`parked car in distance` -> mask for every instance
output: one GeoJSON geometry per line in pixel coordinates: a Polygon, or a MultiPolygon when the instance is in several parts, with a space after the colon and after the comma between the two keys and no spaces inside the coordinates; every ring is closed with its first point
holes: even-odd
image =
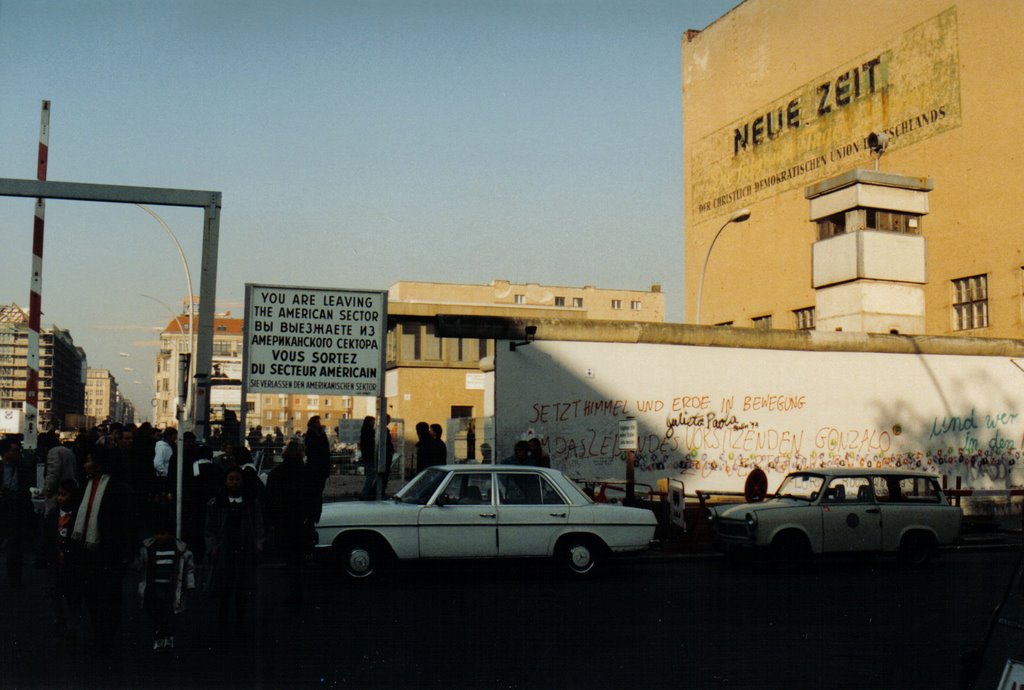
{"type": "Polygon", "coordinates": [[[608,555],[646,550],[654,535],[657,520],[651,510],[594,503],[575,483],[558,470],[528,466],[465,464],[430,467],[416,476],[390,500],[325,503],[317,529],[318,549],[331,549],[346,573],[353,578],[367,578],[388,562],[423,559],[512,558],[554,557],[570,574],[587,575],[608,555]]]}
{"type": "Polygon", "coordinates": [[[829,468],[791,473],[784,479],[774,497],[762,502],[711,508],[708,516],[715,531],[716,547],[725,552],[765,551],[776,561],[785,562],[810,554],[869,552],[894,553],[907,564],[921,565],[928,562],[940,546],[951,544],[959,538],[962,519],[961,508],[952,506],[942,492],[937,476],[912,471],[829,468]]]}

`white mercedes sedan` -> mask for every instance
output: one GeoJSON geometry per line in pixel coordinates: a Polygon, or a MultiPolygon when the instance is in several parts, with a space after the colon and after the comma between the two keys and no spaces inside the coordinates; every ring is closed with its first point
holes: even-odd
{"type": "Polygon", "coordinates": [[[651,510],[595,503],[571,480],[557,470],[527,466],[467,464],[430,467],[416,476],[390,500],[325,503],[317,528],[317,549],[331,550],[349,577],[360,579],[373,575],[386,562],[421,559],[517,558],[552,557],[571,574],[587,575],[608,555],[645,550],[653,539],[657,519],[651,510]]]}

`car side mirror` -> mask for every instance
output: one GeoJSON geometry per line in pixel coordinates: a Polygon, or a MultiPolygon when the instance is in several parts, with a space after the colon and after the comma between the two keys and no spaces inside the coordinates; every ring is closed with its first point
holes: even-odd
{"type": "Polygon", "coordinates": [[[448,505],[449,501],[446,494],[442,493],[442,494],[438,496],[435,502],[435,505],[441,507],[448,505]]]}

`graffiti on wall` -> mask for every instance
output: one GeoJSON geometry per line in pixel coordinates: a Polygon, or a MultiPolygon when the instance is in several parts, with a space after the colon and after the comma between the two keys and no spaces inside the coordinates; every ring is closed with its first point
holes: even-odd
{"type": "Polygon", "coordinates": [[[1021,412],[1010,410],[972,408],[953,414],[909,422],[895,418],[877,426],[850,426],[834,420],[807,425],[808,415],[825,418],[827,411],[817,410],[808,394],[716,396],[701,394],[653,399],[562,400],[532,403],[527,421],[530,434],[540,438],[554,465],[574,475],[595,478],[621,476],[626,455],[618,449],[618,420],[633,417],[640,421],[634,468],[647,479],[681,475],[720,490],[735,489],[754,467],[760,467],[778,482],[787,472],[822,467],[852,467],[886,469],[918,469],[966,480],[968,485],[1024,486],[1024,474],[1016,478],[1013,473],[1020,465],[1024,434],[1021,412]]]}

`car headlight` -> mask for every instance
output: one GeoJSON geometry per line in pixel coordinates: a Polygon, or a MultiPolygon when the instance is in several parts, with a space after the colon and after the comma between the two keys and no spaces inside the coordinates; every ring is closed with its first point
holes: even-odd
{"type": "Polygon", "coordinates": [[[756,529],[757,525],[757,520],[756,513],[747,513],[745,516],[745,521],[747,525],[751,530],[756,529]]]}

